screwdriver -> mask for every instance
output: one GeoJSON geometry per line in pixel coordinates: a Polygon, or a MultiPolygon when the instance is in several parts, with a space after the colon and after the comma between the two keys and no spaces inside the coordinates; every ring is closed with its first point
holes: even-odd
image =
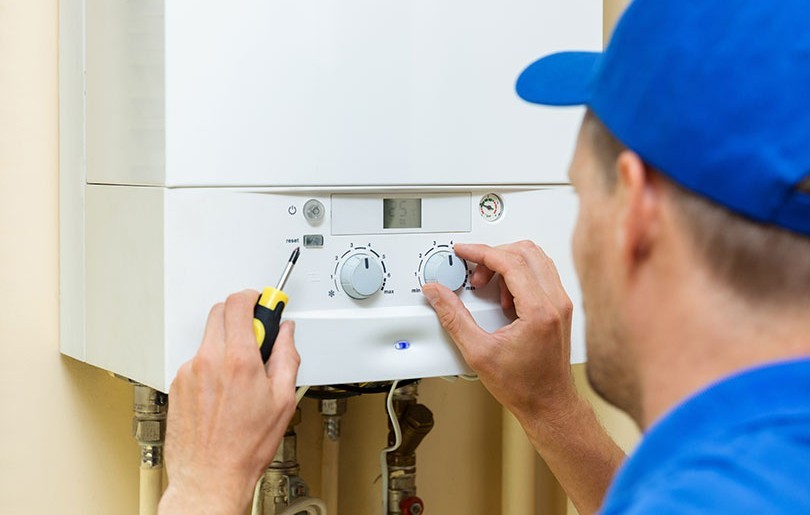
{"type": "Polygon", "coordinates": [[[254,309],[253,325],[257,343],[260,349],[263,362],[267,362],[278,334],[283,310],[289,300],[287,295],[282,291],[292,270],[300,254],[300,247],[295,247],[276,287],[268,287],[264,288],[254,309]]]}

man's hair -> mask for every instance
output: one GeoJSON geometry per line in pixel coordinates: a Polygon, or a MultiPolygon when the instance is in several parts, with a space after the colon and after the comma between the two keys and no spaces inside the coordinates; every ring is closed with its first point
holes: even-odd
{"type": "MultiPolygon", "coordinates": [[[[684,188],[653,167],[645,164],[650,171],[662,176],[698,256],[715,276],[753,304],[763,303],[778,304],[797,302],[810,302],[810,238],[778,227],[753,221],[684,188]]],[[[627,149],[589,110],[584,121],[594,150],[604,174],[605,186],[612,190],[618,182],[616,160],[621,152],[627,149]]]]}

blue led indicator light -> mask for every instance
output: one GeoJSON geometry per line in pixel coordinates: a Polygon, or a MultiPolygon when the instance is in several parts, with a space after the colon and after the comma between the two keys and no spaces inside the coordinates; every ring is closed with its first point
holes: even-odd
{"type": "Polygon", "coordinates": [[[409,348],[410,346],[410,342],[406,341],[398,341],[395,345],[395,349],[398,350],[405,350],[409,348]]]}

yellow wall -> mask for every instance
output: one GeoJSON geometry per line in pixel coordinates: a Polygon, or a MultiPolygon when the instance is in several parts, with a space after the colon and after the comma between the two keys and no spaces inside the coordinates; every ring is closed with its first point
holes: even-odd
{"type": "Polygon", "coordinates": [[[0,471],[0,513],[38,514],[58,513],[82,515],[87,514],[136,513],[138,450],[129,435],[130,430],[131,388],[99,370],[87,367],[60,356],[58,345],[58,188],[57,0],[0,0],[0,411],[0,471]]]}
{"type": "MultiPolygon", "coordinates": [[[[0,0],[0,411],[0,442],[4,443],[0,456],[0,513],[85,515],[137,513],[137,447],[130,436],[131,387],[103,372],[62,357],[58,351],[58,165],[57,0],[0,0]]],[[[501,411],[480,385],[429,380],[422,387],[422,400],[436,411],[437,427],[422,446],[419,459],[419,489],[431,513],[497,514],[500,510],[501,411]]],[[[385,421],[381,395],[352,400],[345,418],[341,457],[341,512],[346,515],[375,513],[379,497],[376,464],[385,436],[385,421]]],[[[320,421],[313,401],[305,401],[301,431],[303,472],[317,494],[320,421]]],[[[563,513],[565,500],[538,463],[538,513],[563,513]]],[[[609,429],[627,447],[638,437],[626,419],[600,405],[598,411],[609,429]]],[[[622,0],[607,0],[605,25],[610,27],[622,0]]],[[[581,367],[577,367],[578,384],[583,384],[581,367]]]]}

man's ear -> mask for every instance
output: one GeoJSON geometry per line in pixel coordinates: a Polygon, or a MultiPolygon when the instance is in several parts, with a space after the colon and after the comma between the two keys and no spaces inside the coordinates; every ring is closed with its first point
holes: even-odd
{"type": "Polygon", "coordinates": [[[615,164],[617,171],[617,190],[619,203],[617,242],[622,260],[628,274],[633,274],[652,252],[661,227],[662,191],[663,184],[655,172],[651,170],[635,152],[628,150],[620,152],[615,164]]]}

